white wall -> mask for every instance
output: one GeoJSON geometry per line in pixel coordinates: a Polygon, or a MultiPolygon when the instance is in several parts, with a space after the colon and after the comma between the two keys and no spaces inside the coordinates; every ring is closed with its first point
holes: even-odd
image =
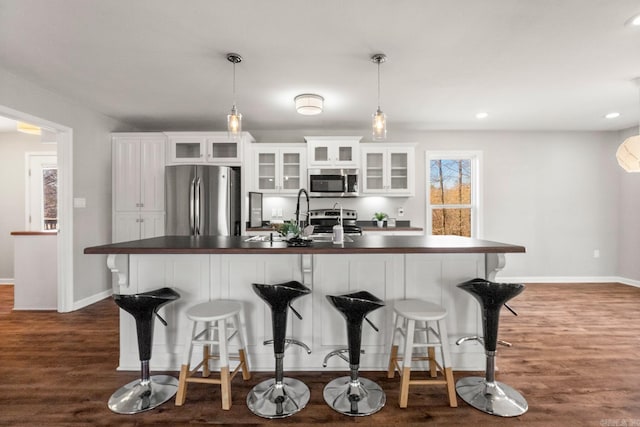
{"type": "Polygon", "coordinates": [[[72,101],[33,84],[26,80],[0,68],[0,102],[3,106],[66,126],[73,129],[73,197],[84,197],[87,201],[87,208],[74,210],[73,237],[74,278],[73,289],[74,301],[79,301],[110,289],[110,279],[104,256],[86,255],[82,254],[84,247],[111,242],[111,161],[110,132],[124,130],[124,125],[110,118],[79,105],[72,101]]]}
{"type": "MultiPolygon", "coordinates": [[[[394,216],[398,206],[405,207],[405,217],[415,226],[425,227],[426,150],[480,150],[483,154],[483,205],[482,238],[522,245],[527,248],[527,253],[508,255],[507,264],[501,275],[512,277],[543,277],[556,278],[609,277],[617,275],[618,267],[619,169],[615,160],[615,150],[619,142],[617,132],[413,132],[391,136],[388,142],[417,142],[416,155],[416,198],[376,198],[340,199],[344,207],[357,209],[361,220],[370,218],[374,211],[383,210],[394,216]],[[599,250],[600,258],[594,258],[594,250],[599,250]]],[[[285,219],[292,218],[295,210],[295,198],[265,198],[265,219],[269,219],[272,207],[282,207],[285,219]]],[[[269,132],[251,132],[259,143],[276,141],[301,142],[304,134],[291,132],[279,137],[269,132]]],[[[330,207],[335,199],[311,199],[311,209],[330,207]]]]}
{"type": "MultiPolygon", "coordinates": [[[[640,173],[627,173],[622,168],[618,168],[620,191],[620,196],[618,224],[618,271],[620,276],[631,279],[636,281],[640,281],[640,222],[638,213],[640,212],[640,173]]],[[[630,136],[638,134],[638,129],[634,127],[625,131],[619,132],[616,143],[616,147],[630,136]]]]}
{"type": "Polygon", "coordinates": [[[3,279],[14,279],[14,238],[9,234],[13,231],[21,231],[26,230],[25,223],[25,194],[26,190],[25,175],[26,162],[25,157],[25,152],[50,151],[56,151],[56,144],[41,144],[39,136],[16,132],[1,132],[0,137],[0,200],[2,200],[2,206],[0,218],[0,284],[3,279]]]}

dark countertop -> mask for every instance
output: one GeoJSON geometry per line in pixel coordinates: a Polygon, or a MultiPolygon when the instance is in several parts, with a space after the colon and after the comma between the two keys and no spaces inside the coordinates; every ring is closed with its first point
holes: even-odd
{"type": "Polygon", "coordinates": [[[361,254],[372,253],[523,253],[526,249],[522,246],[456,236],[399,236],[369,235],[367,236],[348,236],[354,241],[339,245],[328,242],[314,242],[308,247],[287,247],[286,242],[244,242],[249,236],[202,236],[198,237],[180,236],[166,236],[85,248],[84,254],[336,254],[357,253],[361,254]]]}

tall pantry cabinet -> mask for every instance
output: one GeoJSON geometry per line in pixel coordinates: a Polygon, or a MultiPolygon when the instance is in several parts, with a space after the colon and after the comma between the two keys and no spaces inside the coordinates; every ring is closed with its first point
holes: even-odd
{"type": "Polygon", "coordinates": [[[112,148],[113,174],[112,178],[113,204],[113,215],[112,234],[113,242],[119,242],[160,236],[164,235],[164,177],[166,142],[166,136],[161,133],[117,133],[112,135],[112,148]]]}

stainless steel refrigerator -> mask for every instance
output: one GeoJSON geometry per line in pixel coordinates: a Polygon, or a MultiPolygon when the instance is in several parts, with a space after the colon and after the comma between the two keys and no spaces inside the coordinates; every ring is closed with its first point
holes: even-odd
{"type": "Polygon", "coordinates": [[[239,168],[207,165],[177,165],[165,167],[165,196],[166,212],[165,235],[221,235],[240,235],[241,207],[241,193],[239,168]]]}

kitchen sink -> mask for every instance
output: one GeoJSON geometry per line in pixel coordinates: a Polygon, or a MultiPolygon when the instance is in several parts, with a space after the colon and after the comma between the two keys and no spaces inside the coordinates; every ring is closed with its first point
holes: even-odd
{"type": "MultiPolygon", "coordinates": [[[[333,239],[331,234],[317,234],[309,236],[313,241],[322,242],[332,242],[333,239]]],[[[345,243],[349,243],[354,241],[349,236],[345,235],[343,239],[345,243]]]]}
{"type": "Polygon", "coordinates": [[[244,242],[267,242],[271,241],[276,242],[280,242],[285,240],[283,236],[274,233],[274,234],[271,239],[269,235],[260,235],[252,236],[244,240],[244,242]]]}
{"type": "MultiPolygon", "coordinates": [[[[283,236],[274,233],[272,240],[270,240],[270,236],[266,235],[258,235],[249,237],[244,240],[244,242],[267,242],[271,241],[276,242],[282,242],[286,240],[283,236]]],[[[332,242],[332,234],[313,234],[308,237],[313,241],[321,243],[322,242],[332,242]]],[[[353,239],[346,235],[344,237],[344,242],[349,243],[353,242],[353,239]]]]}

